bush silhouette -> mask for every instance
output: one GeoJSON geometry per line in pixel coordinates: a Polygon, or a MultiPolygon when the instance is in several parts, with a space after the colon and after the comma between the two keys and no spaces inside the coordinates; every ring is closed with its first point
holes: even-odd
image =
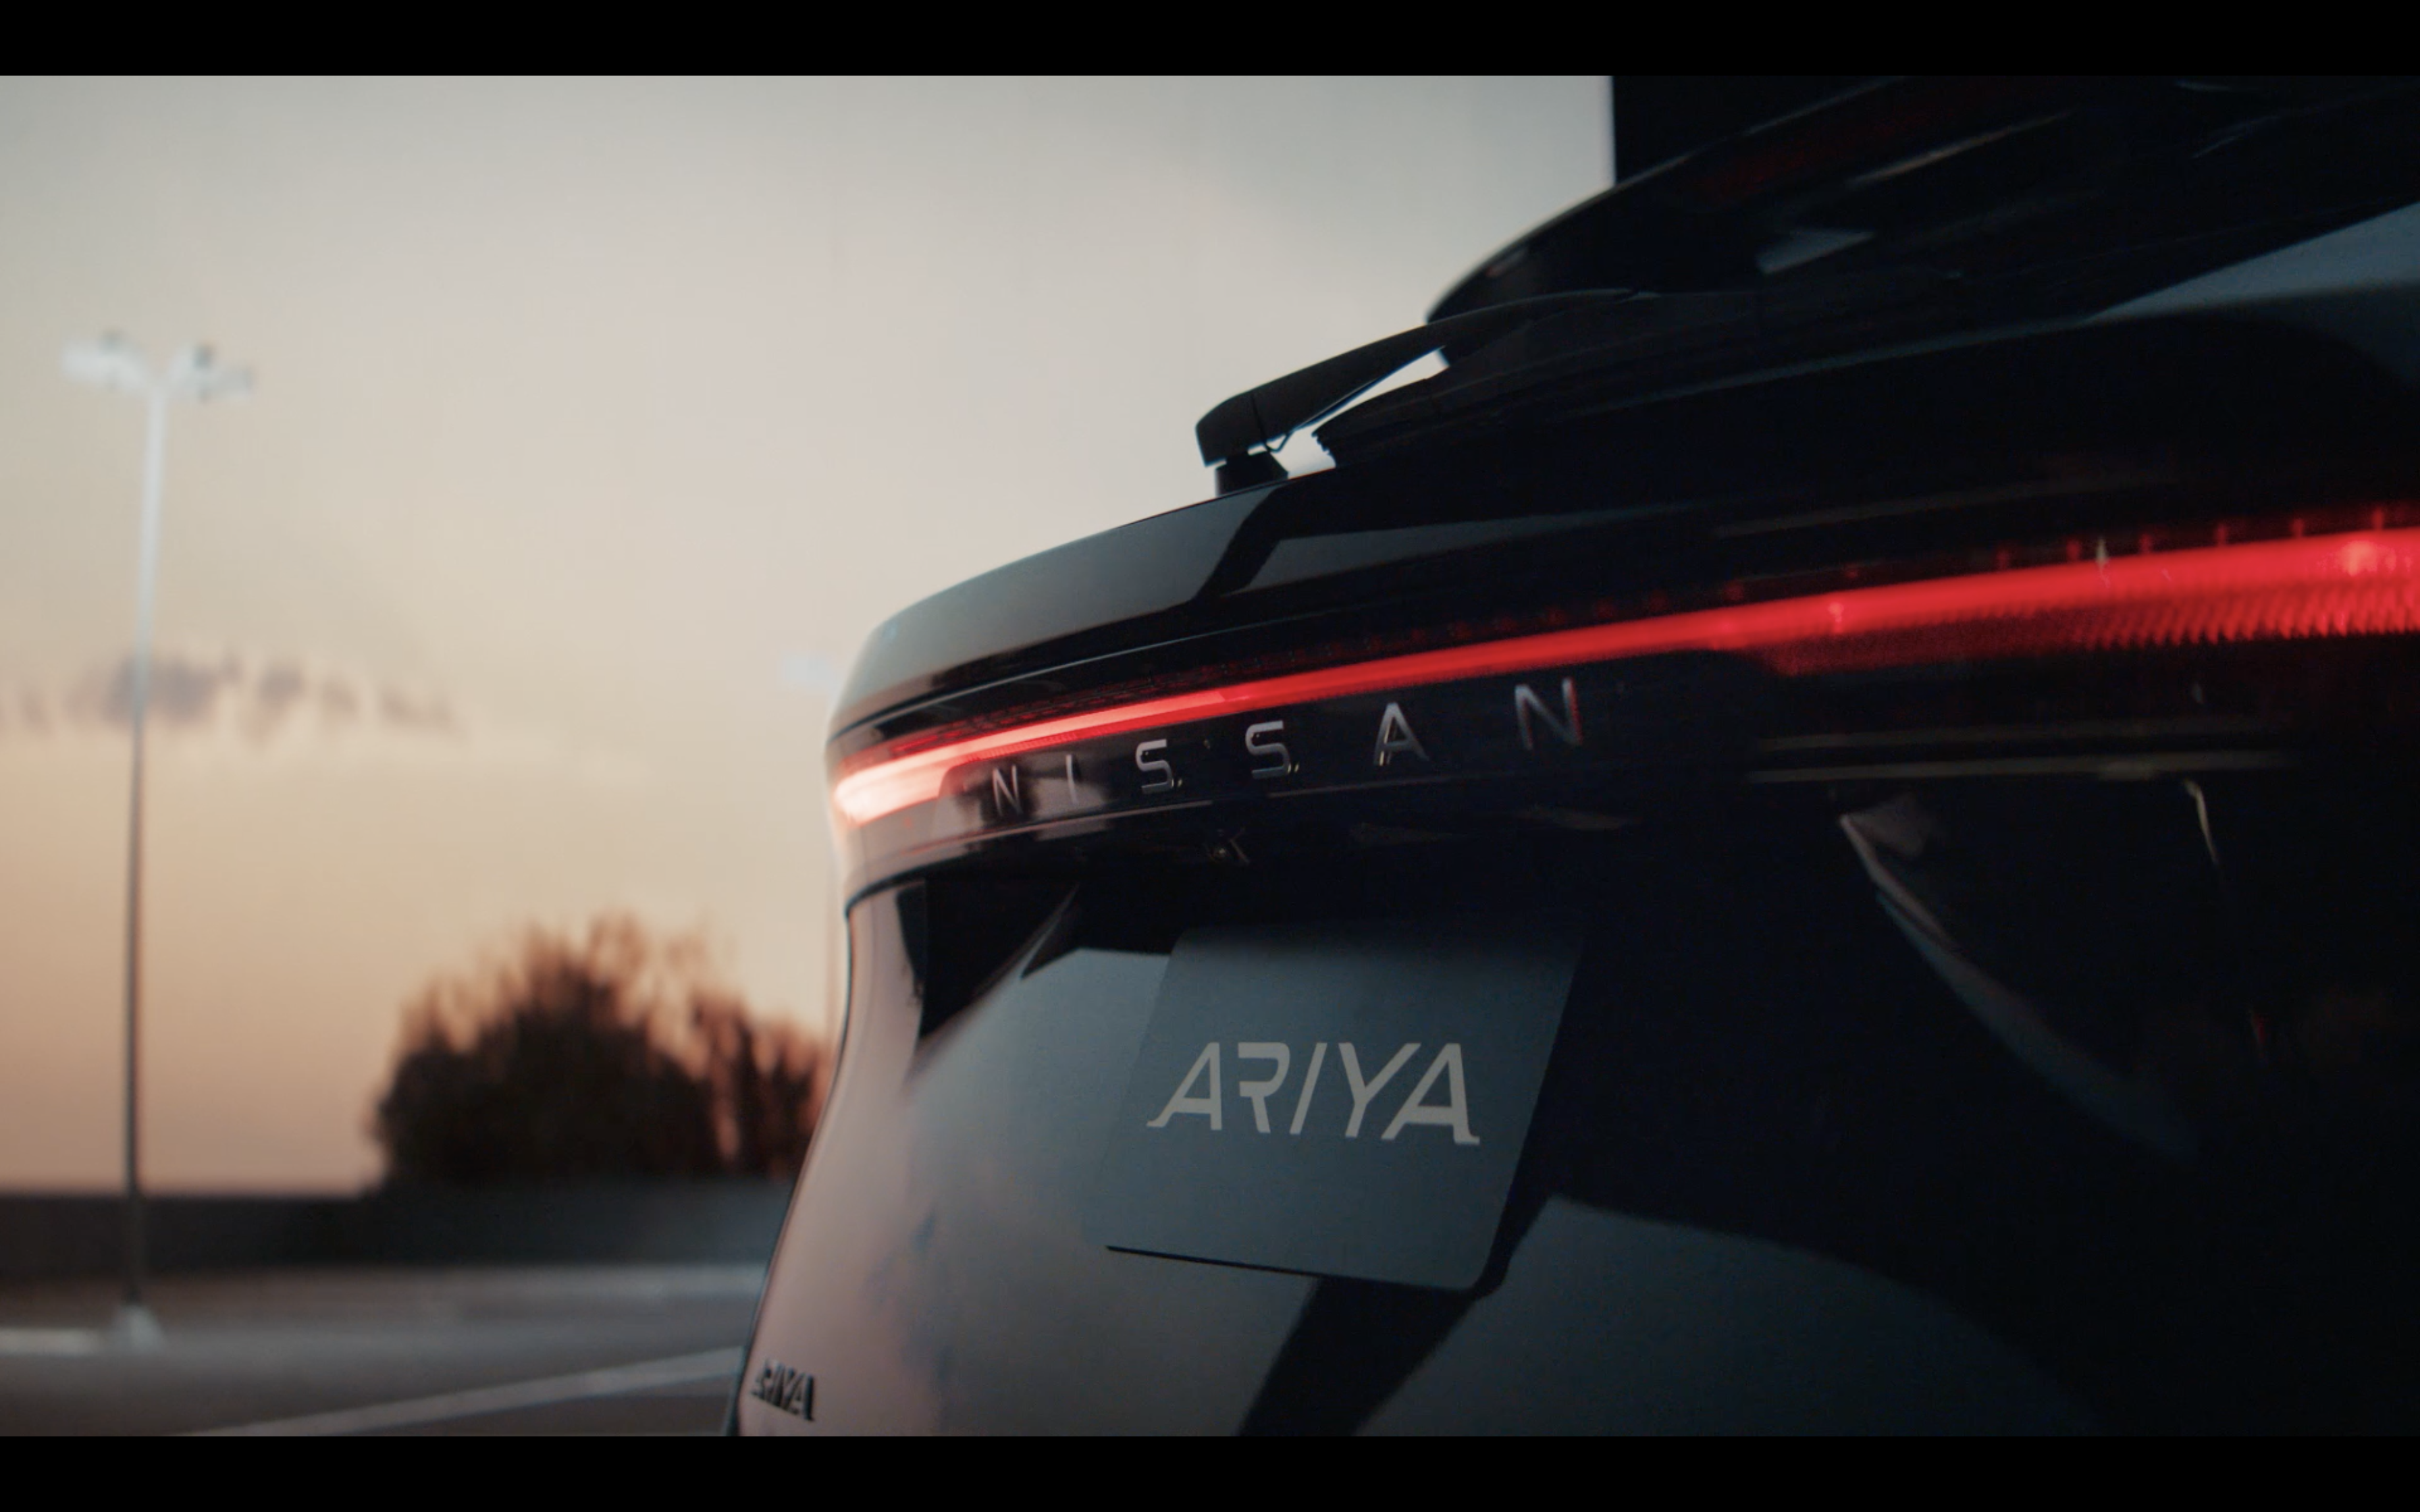
{"type": "Polygon", "coordinates": [[[759,1021],[712,973],[705,942],[693,934],[659,939],[628,915],[607,915],[580,934],[530,929],[511,950],[470,973],[435,980],[409,1005],[394,1075],[375,1109],[373,1131],[386,1156],[388,1181],[463,1184],[738,1175],[787,1178],[798,1171],[819,1105],[828,1057],[825,1045],[787,1025],[759,1021]]]}

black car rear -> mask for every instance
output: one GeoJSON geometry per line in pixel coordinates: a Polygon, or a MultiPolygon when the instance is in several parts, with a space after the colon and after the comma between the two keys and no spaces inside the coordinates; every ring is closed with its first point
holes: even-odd
{"type": "Polygon", "coordinates": [[[2407,1429],[2420,1396],[2411,1270],[2420,1258],[2420,96],[2399,85],[2167,81],[1878,83],[1640,176],[1493,259],[1414,333],[1238,396],[1204,418],[1201,443],[1230,491],[978,578],[883,625],[860,659],[831,744],[851,901],[848,1020],[840,1074],[771,1271],[736,1417],[742,1430],[2407,1429]],[[1288,479],[1275,448],[1326,416],[1332,470],[1288,479]],[[1404,361],[1436,348],[1443,375],[1342,409],[1404,361]]]}

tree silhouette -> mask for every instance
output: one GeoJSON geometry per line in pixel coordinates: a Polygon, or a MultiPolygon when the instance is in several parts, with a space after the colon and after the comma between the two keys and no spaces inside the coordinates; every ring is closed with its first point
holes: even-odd
{"type": "Polygon", "coordinates": [[[791,1026],[753,1019],[743,1001],[714,975],[705,940],[695,934],[658,938],[628,914],[597,918],[582,934],[529,929],[511,950],[468,974],[436,980],[408,1006],[396,1068],[372,1119],[391,1182],[490,1183],[633,1178],[795,1175],[803,1156],[826,1081],[827,1047],[791,1026]]]}

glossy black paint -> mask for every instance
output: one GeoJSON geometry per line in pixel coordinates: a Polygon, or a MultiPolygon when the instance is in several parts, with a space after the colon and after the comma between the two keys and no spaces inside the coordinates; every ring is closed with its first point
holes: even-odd
{"type": "MultiPolygon", "coordinates": [[[[1166,732],[1191,785],[1161,790],[1115,740],[954,778],[945,798],[851,837],[849,1013],[839,1079],[768,1281],[748,1379],[814,1380],[814,1420],[742,1396],[743,1431],[2011,1431],[2408,1428],[2420,1391],[2420,1041],[2412,1031],[2420,667],[2409,637],[1917,666],[1787,679],[1722,656],[1572,671],[1589,746],[1521,741],[1512,679],[1474,679],[1403,695],[1431,748],[1418,782],[1374,760],[1384,696],[1291,708],[1287,792],[1236,717],[1166,732]],[[1579,964],[1484,1267],[1470,1287],[1430,1288],[1121,1252],[1087,1237],[1084,1221],[1172,956],[1220,931],[1470,930],[1505,917],[1575,920],[1579,964]],[[1026,805],[1071,758],[1118,772],[1096,810],[1026,805]],[[2040,1011],[2014,1026],[1993,993],[2040,1011]]],[[[1716,146],[1544,229],[1448,305],[1590,284],[1610,265],[1693,269],[1711,292],[1663,346],[1610,326],[1534,332],[1343,415],[1321,432],[1340,466],[1109,532],[938,595],[887,625],[854,673],[832,740],[836,767],[907,737],[1008,725],[1078,703],[1695,605],[1830,574],[1986,572],[2026,551],[2154,550],[2235,522],[2333,531],[2420,496],[2420,296],[2385,285],[2102,320],[2088,312],[2154,282],[2288,239],[2409,189],[2408,141],[2283,184],[2275,169],[2408,109],[2395,87],[2177,100],[2175,80],[2104,92],[2026,82],[1871,89],[1817,121],[1837,154],[1798,178],[1766,132],[1716,146]],[[2219,167],[2184,169],[2167,251],[2090,270],[1995,234],[1950,239],[2050,303],[1978,301],[1924,266],[1914,323],[1804,349],[1736,285],[1786,216],[1908,149],[1916,106],[1973,129],[2056,120],[1901,204],[1896,237],[1969,196],[2013,195],[2053,239],[2108,225],[2115,195],[2063,222],[2027,185],[2113,131],[2119,181],[2172,160],[2181,129],[2251,141],[2249,222],[2212,228],[2219,167]]]]}
{"type": "MultiPolygon", "coordinates": [[[[1456,826],[1449,814],[1359,805],[1361,833],[1242,869],[1100,856],[956,1013],[924,1012],[979,887],[942,905],[934,880],[870,893],[853,908],[850,1039],[840,1084],[777,1259],[758,1348],[819,1381],[817,1427],[836,1430],[1261,1431],[1580,1429],[1810,1430],[2263,1429],[2392,1426],[2420,1376],[2420,1317],[2399,1277],[2412,1248],[2410,1126],[2335,1106],[2308,1142],[2223,1138],[2184,1163],[2110,1127],[2010,1055],[1901,938],[1835,820],[1904,785],[1877,782],[1679,795],[1617,824],[1456,826]],[[1584,918],[1588,943],[1488,1267],[1471,1288],[1436,1290],[1122,1254],[1087,1241],[1083,1213],[1171,949],[1202,927],[1467,919],[1486,908],[1584,918]]],[[[2265,987],[2383,969],[2415,920],[2397,879],[2420,860],[2399,764],[2370,763],[2309,773],[2203,774],[2197,790],[2239,852],[2231,903],[2209,888],[2191,795],[2172,782],[2034,782],[1963,823],[1980,842],[2030,847],[2040,918],[1997,912],[2018,971],[2102,959],[2058,913],[2081,907],[2135,952],[2133,987],[2096,970],[2112,999],[2159,992],[2179,961],[2265,987]],[[2191,930],[2238,934],[2249,970],[2192,944],[2191,930]],[[2068,871],[2105,882],[2101,899],[2063,896],[2068,871]]]]}
{"type": "Polygon", "coordinates": [[[1734,580],[1835,564],[2284,508],[2404,486],[2420,431],[2405,353],[2420,353],[2420,308],[2389,291],[2215,315],[2185,315],[1958,342],[1666,394],[1558,407],[1546,415],[1406,419],[1380,402],[1338,469],[1145,519],[1002,568],[902,611],[873,636],[844,694],[832,750],[844,762],[884,740],[1119,683],[1178,677],[1274,653],[1298,664],[1357,658],[1385,635],[1659,592],[1679,601],[1734,580]]]}
{"type": "Polygon", "coordinates": [[[1061,659],[1107,630],[1170,611],[1196,597],[1208,563],[1217,562],[1263,495],[1244,492],[1136,522],[1001,567],[907,609],[876,629],[859,656],[839,698],[834,727],[845,730],[915,696],[985,680],[1001,671],[1061,659]]]}
{"type": "MultiPolygon", "coordinates": [[[[1581,1024],[1569,1022],[1489,1273],[1472,1291],[1438,1292],[1123,1254],[1084,1242],[1081,1210],[1164,964],[1152,934],[1205,917],[1347,918],[1383,898],[1398,912],[1451,904],[1476,880],[1504,899],[1565,871],[1481,856],[1481,877],[1429,858],[1407,893],[1388,868],[1346,867],[1248,890],[1102,886],[1068,949],[1011,970],[985,1000],[922,1040],[895,895],[873,894],[851,913],[857,975],[848,1058],[766,1304],[759,1348],[818,1378],[817,1427],[830,1430],[1316,1431],[1362,1427],[1500,1428],[1542,1423],[1708,1428],[2059,1428],[2081,1425],[2086,1411],[1999,1343],[1907,1286],[1757,1239],[1739,1205],[1820,1210],[1823,1194],[1798,1190],[1823,1157],[1823,1100],[1881,1090],[1857,1057],[1895,1026],[1872,1019],[1871,981],[1839,998],[1840,1022],[1869,1021],[1807,1068],[1788,1052],[1696,1099],[1636,1105],[1637,1126],[1599,1142],[1602,1108],[1636,1100],[1622,1086],[1697,1086],[1691,1057],[1720,1058],[1758,1036],[1715,1006],[1760,973],[1784,969],[1786,940],[1741,950],[1777,925],[1811,941],[1847,921],[1870,948],[1896,945],[1849,893],[1810,912],[1792,899],[1807,878],[1760,839],[1749,856],[1698,858],[1679,897],[1668,854],[1633,856],[1595,903],[1606,935],[1581,1024]],[[1698,1147],[1682,1192],[1657,1196],[1652,1217],[1618,1217],[1594,1202],[1630,1138],[1698,1147]],[[1745,1189],[1724,1157],[1785,1134],[1745,1189]],[[1723,927],[1675,932],[1661,922],[1719,896],[1723,927]],[[1696,985],[1640,1022],[1629,998],[1686,981],[1696,985]],[[1506,1353],[1547,1365],[1532,1383],[1501,1374],[1506,1353]],[[1629,1041],[1593,1042],[1625,1022],[1629,1041]]],[[[1811,1017],[1777,981],[1761,990],[1776,1022],[1796,1022],[1792,1046],[1820,1042],[1833,1017],[1811,1017]]],[[[1893,1183],[1925,1185],[1934,1155],[1919,1141],[1901,1149],[1915,1168],[1885,1180],[1856,1211],[1887,1211],[1893,1183]]],[[[1894,1116],[1916,1119],[1969,1088],[1938,1086],[1894,1116]]],[[[1923,1080],[1930,1041],[1894,1052],[1907,1077],[1923,1080]]],[[[2026,1290],[2047,1302],[2066,1277],[2042,1274],[2026,1290]]],[[[754,1412],[751,1430],[786,1427],[754,1412]]]]}

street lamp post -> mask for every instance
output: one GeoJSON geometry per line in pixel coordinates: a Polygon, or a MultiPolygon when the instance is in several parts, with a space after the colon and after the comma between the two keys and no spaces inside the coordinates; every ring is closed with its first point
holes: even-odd
{"type": "Polygon", "coordinates": [[[150,675],[166,421],[171,399],[202,401],[240,396],[252,388],[249,371],[221,365],[207,346],[190,346],[178,351],[156,372],[131,343],[112,332],[95,341],[71,343],[64,356],[65,372],[74,380],[143,398],[147,408],[147,433],[138,553],[136,632],[131,681],[132,747],[124,974],[124,1294],[115,1331],[121,1342],[137,1349],[157,1343],[160,1330],[145,1302],[145,1229],[139,1155],[142,856],[145,741],[150,675]]]}

